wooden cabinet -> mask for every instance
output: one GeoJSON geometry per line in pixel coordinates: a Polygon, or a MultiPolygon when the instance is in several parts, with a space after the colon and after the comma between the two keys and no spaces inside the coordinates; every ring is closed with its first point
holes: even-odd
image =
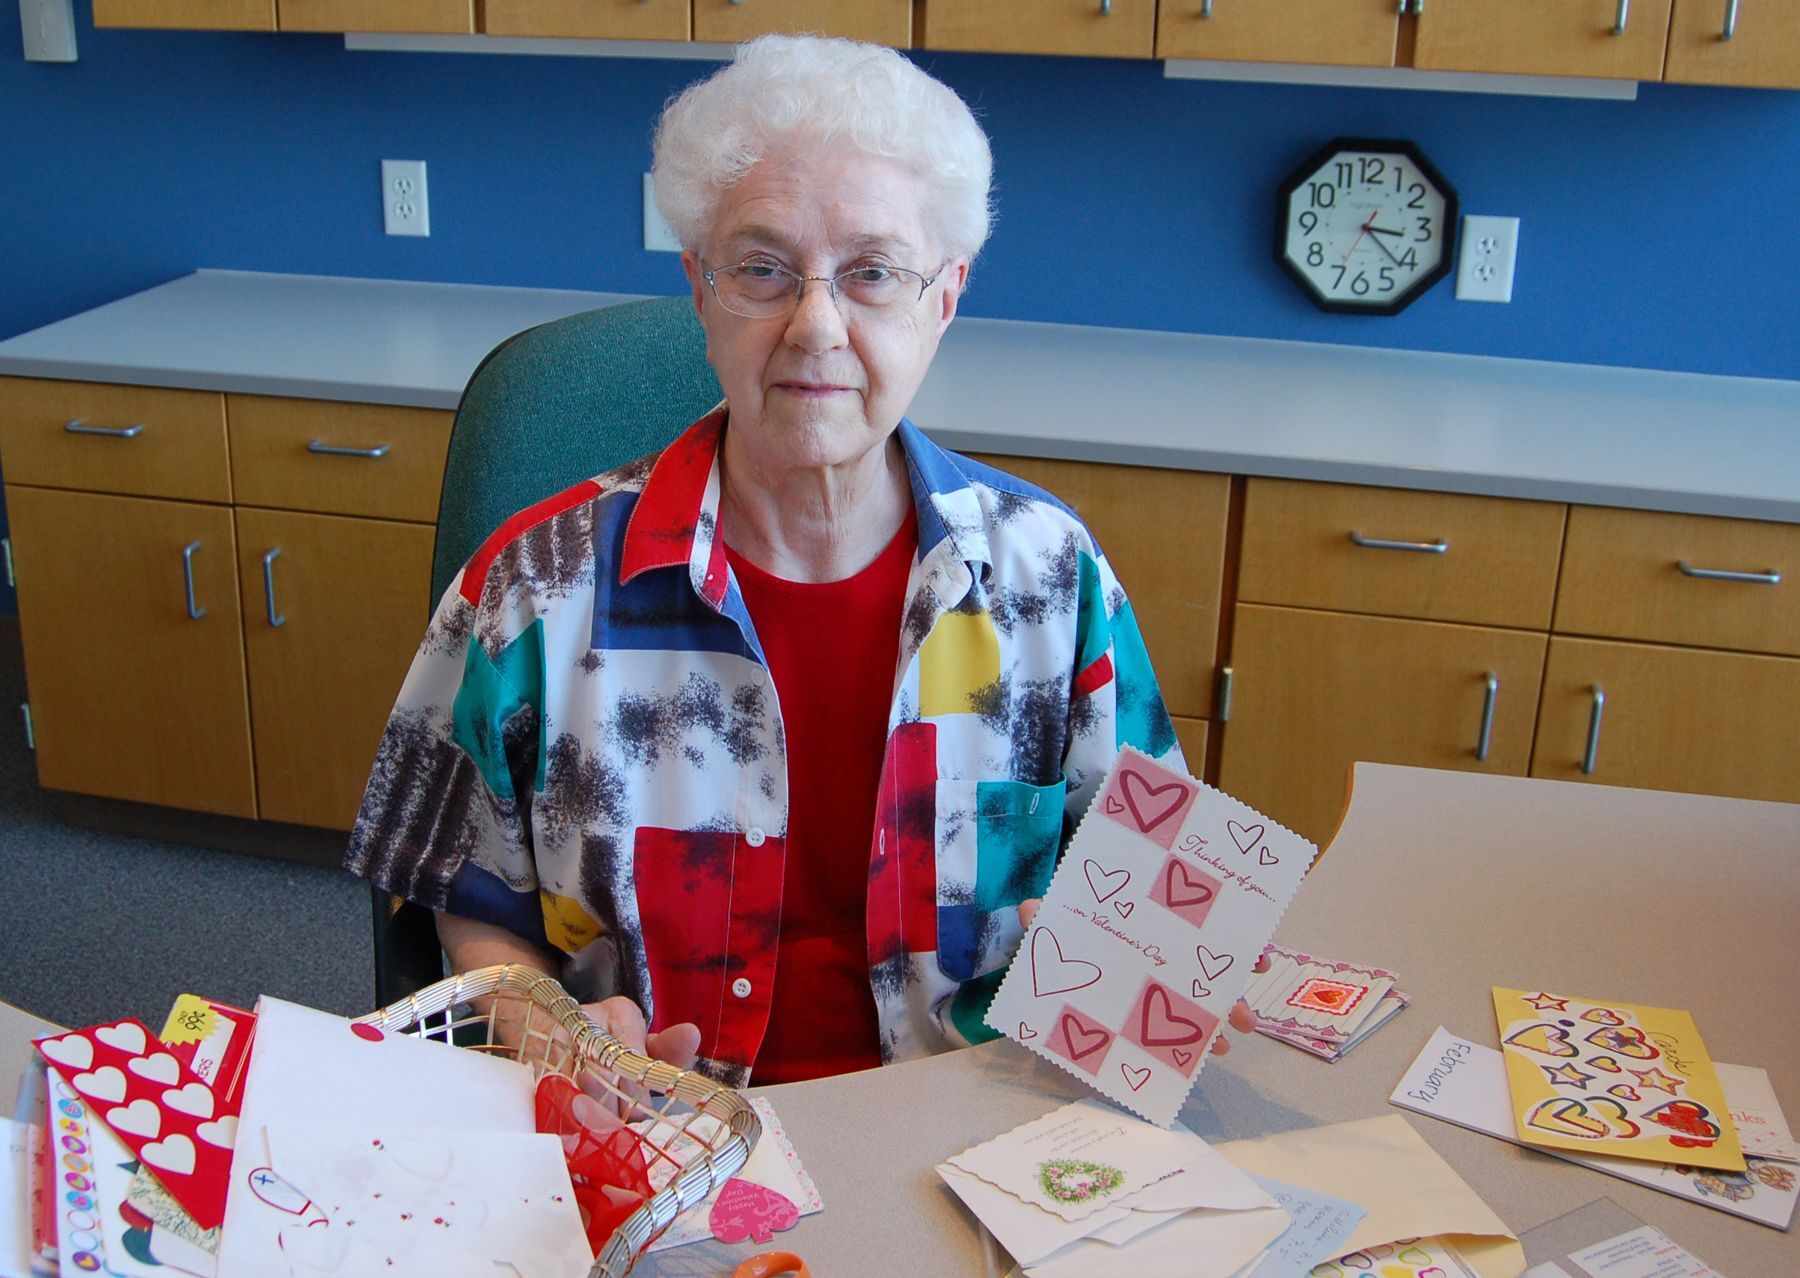
{"type": "Polygon", "coordinates": [[[1428,0],[1418,18],[1412,65],[1421,70],[1458,71],[1649,80],[1660,80],[1669,30],[1670,0],[1480,0],[1428,0]]]}
{"type": "Polygon", "coordinates": [[[29,379],[0,379],[0,439],[40,781],[52,789],[328,828],[349,828],[387,715],[427,621],[434,524],[451,413],[424,410],[29,379]]]}
{"type": "Polygon", "coordinates": [[[691,0],[485,0],[482,30],[488,35],[503,36],[684,41],[691,37],[691,0]]]}
{"type": "Polygon", "coordinates": [[[95,27],[272,31],[277,29],[275,0],[93,0],[93,19],[95,27]]]}
{"type": "Polygon", "coordinates": [[[1675,0],[1663,78],[1674,82],[1800,89],[1800,5],[1790,0],[1675,0]]]}
{"type": "Polygon", "coordinates": [[[1155,47],[1155,57],[1365,66],[1393,66],[1400,23],[1396,0],[1160,0],[1155,47]]]}
{"type": "Polygon", "coordinates": [[[899,48],[912,47],[912,0],[693,0],[693,39],[701,42],[734,43],[772,32],[811,32],[884,44],[899,48]]]}
{"type": "Polygon", "coordinates": [[[1152,57],[1156,28],[1157,0],[1053,0],[1023,0],[999,6],[988,0],[920,0],[917,8],[921,47],[934,49],[1139,58],[1152,57]]]}
{"type": "MultiPolygon", "coordinates": [[[[1072,507],[1088,525],[1129,596],[1170,713],[1178,718],[1203,719],[1214,716],[1220,605],[1224,582],[1230,482],[1226,476],[1186,471],[1014,457],[978,457],[1051,492],[1072,507]]],[[[1203,756],[1189,756],[1197,773],[1203,756]]]]}
{"type": "Polygon", "coordinates": [[[475,32],[475,0],[277,0],[279,29],[291,32],[350,32],[468,34],[475,32]]]}
{"type": "Polygon", "coordinates": [[[1531,775],[1549,778],[1800,803],[1800,659],[1636,643],[1606,642],[1557,636],[1551,643],[1531,775]]]}

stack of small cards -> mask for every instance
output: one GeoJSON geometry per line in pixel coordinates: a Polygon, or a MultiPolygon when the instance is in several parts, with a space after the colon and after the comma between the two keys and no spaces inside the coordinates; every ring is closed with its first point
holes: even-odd
{"type": "Polygon", "coordinates": [[[1324,960],[1271,945],[1266,952],[1270,968],[1252,981],[1244,996],[1257,1022],[1257,1031],[1330,1061],[1335,1062],[1408,1005],[1408,997],[1396,988],[1397,976],[1386,970],[1324,960]]]}

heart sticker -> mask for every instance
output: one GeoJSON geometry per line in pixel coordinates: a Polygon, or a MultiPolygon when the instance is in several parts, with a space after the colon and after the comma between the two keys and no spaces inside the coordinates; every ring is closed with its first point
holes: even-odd
{"type": "Polygon", "coordinates": [[[144,1029],[136,1024],[127,1022],[112,1026],[100,1028],[94,1031],[94,1038],[99,1042],[131,1056],[137,1056],[143,1053],[148,1041],[144,1029]]]}
{"type": "Polygon", "coordinates": [[[152,1055],[133,1058],[127,1062],[127,1068],[133,1073],[152,1081],[166,1085],[173,1085],[179,1077],[179,1067],[175,1057],[166,1051],[152,1055]]]}
{"type": "Polygon", "coordinates": [[[107,1102],[122,1102],[126,1093],[126,1081],[123,1073],[115,1066],[105,1066],[96,1071],[78,1075],[70,1082],[75,1089],[92,1099],[107,1102]]]}
{"type": "Polygon", "coordinates": [[[1211,980],[1216,980],[1234,964],[1234,955],[1218,955],[1205,945],[1196,945],[1196,956],[1206,977],[1211,980]]]}
{"type": "Polygon", "coordinates": [[[709,1212],[709,1223],[713,1236],[721,1242],[732,1243],[750,1239],[759,1243],[770,1242],[774,1233],[791,1229],[799,1218],[799,1210],[793,1202],[775,1190],[738,1177],[734,1177],[727,1181],[709,1212]]]}
{"type": "Polygon", "coordinates": [[[1151,1076],[1151,1069],[1144,1067],[1137,1067],[1121,1062],[1121,1070],[1127,1083],[1133,1092],[1139,1091],[1151,1076]]]}
{"type": "Polygon", "coordinates": [[[1527,1125],[1558,1135],[1586,1140],[1627,1139],[1637,1135],[1641,1129],[1630,1120],[1624,1108],[1615,1101],[1598,1098],[1583,1100],[1559,1097],[1539,1103],[1526,1118],[1527,1125]]]}
{"type": "Polygon", "coordinates": [[[1688,1147],[1706,1146],[1716,1142],[1722,1133],[1720,1127],[1710,1120],[1708,1110],[1697,1102],[1682,1099],[1665,1103],[1644,1115],[1647,1119],[1681,1134],[1690,1139],[1672,1138],[1672,1142],[1688,1147]]]}
{"type": "Polygon", "coordinates": [[[1147,834],[1175,814],[1189,795],[1188,787],[1179,780],[1171,780],[1161,785],[1154,785],[1141,774],[1128,768],[1120,772],[1119,787],[1125,802],[1140,830],[1147,834]]]}
{"type": "Polygon", "coordinates": [[[1615,1058],[1603,1055],[1590,1058],[1584,1063],[1589,1067],[1603,1072],[1614,1073],[1622,1073],[1622,1068],[1615,1058]]]}
{"type": "Polygon", "coordinates": [[[1634,1088],[1623,1084],[1617,1084],[1606,1089],[1608,1093],[1623,1100],[1634,1101],[1641,1101],[1641,1096],[1634,1088]]]}
{"type": "Polygon", "coordinates": [[[1227,825],[1228,832],[1241,854],[1248,854],[1262,838],[1265,832],[1265,826],[1260,823],[1246,827],[1233,820],[1228,820],[1227,825]]]}
{"type": "Polygon", "coordinates": [[[1041,998],[1086,988],[1100,981],[1102,971],[1099,965],[1083,960],[1065,958],[1058,938],[1046,927],[1038,927],[1032,932],[1031,959],[1034,994],[1041,998]]]}
{"type": "Polygon", "coordinates": [[[195,1166],[195,1146],[189,1138],[183,1135],[175,1134],[160,1142],[152,1142],[144,1145],[139,1152],[143,1160],[158,1169],[177,1175],[191,1174],[195,1166]]]}
{"type": "Polygon", "coordinates": [[[199,1124],[196,1130],[198,1136],[209,1143],[223,1149],[234,1149],[237,1121],[237,1116],[227,1116],[220,1119],[199,1124]]]}
{"type": "Polygon", "coordinates": [[[1567,1033],[1558,1027],[1540,1021],[1515,1032],[1504,1040],[1505,1044],[1526,1051],[1559,1058],[1579,1056],[1578,1050],[1571,1045],[1567,1033]]]}
{"type": "Polygon", "coordinates": [[[1581,1019],[1587,1021],[1607,1026],[1622,1026],[1626,1024],[1626,1018],[1609,1009],[1595,1007],[1581,1014],[1581,1019]]]}
{"type": "Polygon", "coordinates": [[[153,1102],[140,1098],[129,1105],[113,1108],[105,1113],[105,1122],[116,1132],[132,1134],[151,1139],[155,1138],[161,1132],[161,1114],[153,1102]]]}
{"type": "Polygon", "coordinates": [[[1086,859],[1083,864],[1084,874],[1097,903],[1103,903],[1123,889],[1130,881],[1130,872],[1125,869],[1107,870],[1094,860],[1086,859]]]}
{"type": "Polygon", "coordinates": [[[41,1053],[54,1063],[78,1070],[85,1070],[93,1063],[93,1046],[83,1035],[73,1034],[63,1038],[40,1040],[37,1045],[41,1053]]]}
{"type": "Polygon", "coordinates": [[[175,1110],[203,1119],[210,1119],[214,1112],[214,1098],[212,1092],[203,1083],[190,1082],[180,1088],[163,1091],[162,1098],[165,1105],[175,1110]]]}
{"type": "Polygon", "coordinates": [[[1604,1028],[1588,1035],[1586,1041],[1613,1052],[1640,1060],[1650,1060],[1661,1056],[1660,1050],[1651,1044],[1642,1030],[1634,1026],[1604,1028]]]}

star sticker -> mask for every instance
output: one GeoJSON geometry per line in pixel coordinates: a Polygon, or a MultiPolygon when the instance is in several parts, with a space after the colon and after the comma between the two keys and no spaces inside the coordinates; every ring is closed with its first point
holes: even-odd
{"type": "Polygon", "coordinates": [[[1573,1064],[1565,1063],[1555,1067],[1541,1066],[1553,1084],[1570,1086],[1585,1090],[1586,1083],[1593,1080],[1593,1075],[1581,1072],[1573,1064]]]}
{"type": "Polygon", "coordinates": [[[1539,992],[1521,1000],[1538,1011],[1553,1010],[1562,1011],[1567,1009],[1567,999],[1555,997],[1543,992],[1539,992]]]}
{"type": "Polygon", "coordinates": [[[1639,1080],[1641,1087],[1663,1091],[1671,1095],[1676,1095],[1684,1080],[1666,1074],[1657,1067],[1653,1066],[1648,1070],[1630,1070],[1639,1080]]]}

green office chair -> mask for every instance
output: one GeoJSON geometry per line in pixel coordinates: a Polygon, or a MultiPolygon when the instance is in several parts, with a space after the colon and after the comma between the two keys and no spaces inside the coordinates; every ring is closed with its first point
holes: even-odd
{"type": "MultiPolygon", "coordinates": [[[[627,303],[552,321],[510,337],[484,359],[471,377],[457,409],[447,454],[433,559],[431,596],[434,607],[461,567],[493,529],[514,513],[585,479],[663,447],[723,397],[705,355],[705,339],[688,296],[627,303]]],[[[372,887],[376,1007],[384,1007],[443,977],[444,967],[431,912],[372,887]]]]}

